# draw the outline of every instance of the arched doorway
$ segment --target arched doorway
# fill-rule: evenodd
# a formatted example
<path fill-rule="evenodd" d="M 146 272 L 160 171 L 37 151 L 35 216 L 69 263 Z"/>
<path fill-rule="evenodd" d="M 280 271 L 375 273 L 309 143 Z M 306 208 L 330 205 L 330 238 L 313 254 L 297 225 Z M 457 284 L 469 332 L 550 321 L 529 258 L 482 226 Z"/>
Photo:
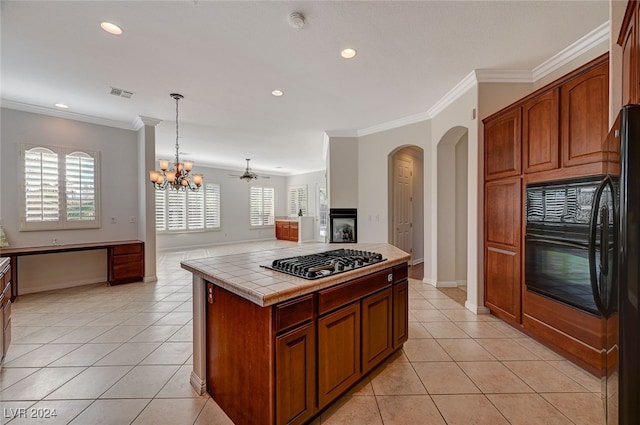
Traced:
<path fill-rule="evenodd" d="M 466 291 L 467 281 L 467 256 L 468 234 L 467 228 L 468 208 L 468 129 L 464 127 L 454 127 L 444 135 L 437 145 L 437 275 L 436 287 L 456 287 Z"/>
<path fill-rule="evenodd" d="M 424 182 L 423 149 L 414 145 L 397 148 L 389 156 L 389 240 L 391 244 L 411 254 L 410 265 L 421 264 L 424 260 Z"/>

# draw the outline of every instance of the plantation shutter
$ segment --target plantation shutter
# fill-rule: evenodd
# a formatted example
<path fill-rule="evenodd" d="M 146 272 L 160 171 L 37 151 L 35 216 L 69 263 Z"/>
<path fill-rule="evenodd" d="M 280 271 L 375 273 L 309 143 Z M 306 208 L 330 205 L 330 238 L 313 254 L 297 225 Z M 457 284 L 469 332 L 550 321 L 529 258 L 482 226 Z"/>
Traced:
<path fill-rule="evenodd" d="M 163 231 L 167 230 L 166 196 L 166 192 L 158 190 L 155 193 L 155 225 L 156 231 Z"/>
<path fill-rule="evenodd" d="M 167 194 L 168 200 L 167 223 L 167 230 L 186 230 L 187 223 L 186 208 L 186 191 L 181 191 L 169 190 Z"/>
<path fill-rule="evenodd" d="M 263 220 L 262 225 L 273 225 L 275 221 L 274 194 L 274 188 L 263 188 Z"/>
<path fill-rule="evenodd" d="M 250 226 L 262 226 L 262 187 L 250 187 Z"/>
<path fill-rule="evenodd" d="M 221 217 L 220 206 L 220 185 L 216 184 L 208 183 L 205 186 L 205 209 L 206 213 L 205 224 L 207 229 L 220 228 Z"/>
<path fill-rule="evenodd" d="M 71 221 L 84 220 L 96 220 L 95 162 L 94 158 L 87 154 L 82 152 L 74 152 L 65 156 L 66 194 L 66 202 L 67 220 Z"/>
<path fill-rule="evenodd" d="M 308 211 L 308 193 L 307 186 L 291 186 L 288 190 L 288 197 L 289 201 L 288 206 L 289 215 L 298 215 L 299 211 L 302 210 L 302 214 L 306 216 Z"/>
<path fill-rule="evenodd" d="M 187 196 L 188 206 L 188 223 L 187 225 L 188 229 L 204 229 L 205 217 L 204 194 L 204 190 L 199 190 L 195 192 L 188 192 Z"/>
<path fill-rule="evenodd" d="M 34 148 L 29 150 L 25 151 L 25 220 L 28 222 L 40 222 L 44 221 L 51 222 L 60 220 L 59 176 L 58 165 L 58 155 L 50 150 L 43 148 Z"/>

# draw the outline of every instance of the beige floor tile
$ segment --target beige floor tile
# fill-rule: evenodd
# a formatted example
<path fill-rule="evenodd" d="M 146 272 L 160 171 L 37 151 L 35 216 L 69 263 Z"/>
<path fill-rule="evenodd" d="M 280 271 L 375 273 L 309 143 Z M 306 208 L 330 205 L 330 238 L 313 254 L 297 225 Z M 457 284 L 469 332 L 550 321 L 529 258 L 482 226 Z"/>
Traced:
<path fill-rule="evenodd" d="M 127 374 L 101 396 L 101 398 L 153 398 L 169 380 L 178 369 L 178 366 L 136 366 Z"/>
<path fill-rule="evenodd" d="M 23 355 L 36 349 L 41 347 L 44 344 L 19 344 L 12 342 L 9 347 L 8 352 L 7 352 L 4 360 L 5 364 Z"/>
<path fill-rule="evenodd" d="M 128 400 L 97 400 L 73 420 L 69 425 L 119 425 L 130 424 L 151 401 L 147 399 L 130 399 Z"/>
<path fill-rule="evenodd" d="M 158 325 L 184 325 L 190 321 L 193 317 L 192 312 L 170 312 L 153 324 Z"/>
<path fill-rule="evenodd" d="M 539 360 L 539 357 L 520 344 L 508 338 L 495 338 L 490 339 L 478 339 L 477 342 L 481 345 L 495 357 L 499 360 Z"/>
<path fill-rule="evenodd" d="M 181 304 L 176 308 L 172 311 L 177 312 L 192 312 L 192 300 L 191 299 L 187 301 L 186 301 Z"/>
<path fill-rule="evenodd" d="M 151 301 L 133 301 L 123 305 L 115 311 L 132 312 L 139 313 L 144 311 L 155 303 Z"/>
<path fill-rule="evenodd" d="M 584 387 L 587 391 L 600 394 L 602 390 L 602 384 L 601 379 L 593 375 L 567 360 L 562 360 L 558 361 L 549 361 L 549 364 L 563 373 Z"/>
<path fill-rule="evenodd" d="M 10 386 L 32 374 L 38 371 L 40 368 L 11 368 L 3 367 L 0 373 L 0 391 Z"/>
<path fill-rule="evenodd" d="M 509 421 L 513 425 L 538 425 L 542 424 L 549 425 L 572 425 L 570 421 L 564 416 L 559 411 L 537 394 L 493 394 L 487 396 L 491 401 Z"/>
<path fill-rule="evenodd" d="M 65 355 L 49 365 L 52 367 L 69 366 L 90 366 L 120 346 L 120 343 L 104 344 L 85 344 Z"/>
<path fill-rule="evenodd" d="M 121 312 L 116 311 L 108 313 L 101 316 L 92 322 L 91 323 L 101 326 L 114 326 L 119 325 L 123 322 L 135 316 L 137 314 L 135 313 Z"/>
<path fill-rule="evenodd" d="M 432 395 L 434 402 L 445 419 L 448 425 L 509 425 L 509 423 L 484 395 Z M 543 422 L 535 425 L 541 425 L 545 422 Z"/>
<path fill-rule="evenodd" d="M 482 347 L 479 343 L 472 339 L 437 339 L 437 341 L 450 356 L 456 361 L 490 361 L 495 359 L 491 354 Z"/>
<path fill-rule="evenodd" d="M 96 366 L 106 366 L 113 365 L 134 366 L 138 364 L 153 351 L 160 346 L 160 343 L 138 343 L 131 342 L 124 344 L 95 363 Z"/>
<path fill-rule="evenodd" d="M 94 401 L 92 400 L 57 400 L 53 401 L 40 401 L 29 408 L 24 416 L 17 418 L 10 425 L 25 425 L 32 424 L 55 425 L 66 425 L 89 405 Z"/>
<path fill-rule="evenodd" d="M 374 395 L 373 388 L 371 382 L 370 375 L 366 376 L 362 379 L 348 391 L 348 395 Z"/>
<path fill-rule="evenodd" d="M 472 321 L 464 321 L 460 322 L 455 322 L 456 325 L 462 329 L 469 335 L 474 338 L 504 338 L 505 334 L 501 331 L 495 328 L 491 322 Z"/>
<path fill-rule="evenodd" d="M 43 368 L 12 385 L 0 392 L 0 401 L 8 401 L 12 400 L 16 401 L 25 400 L 40 400 L 83 371 L 86 368 L 78 367 L 70 367 L 66 368 Z"/>
<path fill-rule="evenodd" d="M 423 298 L 419 298 L 421 299 L 410 299 L 408 304 L 410 310 L 434 310 L 436 307 L 427 300 Z"/>
<path fill-rule="evenodd" d="M 24 418 L 30 421 L 28 409 L 35 404 L 35 401 L 3 401 L 1 405 L 0 420 L 0 424 L 4 425 L 10 422 L 12 423 L 19 418 Z"/>
<path fill-rule="evenodd" d="M 467 375 L 462 371 L 455 362 L 415 362 L 412 364 L 429 394 L 466 394 L 479 393 L 480 391 Z"/>
<path fill-rule="evenodd" d="M 194 424 L 195 425 L 234 425 L 233 423 L 219 406 L 210 397 L 206 402 L 206 403 L 200 414 Z"/>
<path fill-rule="evenodd" d="M 80 347 L 80 344 L 47 344 L 28 353 L 23 355 L 5 365 L 7 367 L 42 367 L 46 366 L 60 358 L 79 347 Z"/>
<path fill-rule="evenodd" d="M 432 322 L 424 323 L 425 327 L 434 338 L 469 338 L 469 335 L 465 333 L 462 329 L 452 322 L 448 321 L 446 322 Z"/>
<path fill-rule="evenodd" d="M 118 342 L 122 343 L 126 342 L 148 327 L 144 325 L 142 326 L 117 326 L 95 338 L 90 342 L 97 343 L 114 343 Z"/>
<path fill-rule="evenodd" d="M 458 364 L 462 369 L 473 381 L 483 393 L 487 394 L 492 393 L 530 393 L 534 391 L 523 381 L 501 363 L 497 361 L 487 362 L 477 362 L 459 362 Z"/>
<path fill-rule="evenodd" d="M 409 322 L 409 328 L 408 337 L 412 339 L 418 339 L 433 338 L 432 336 L 420 322 Z"/>
<path fill-rule="evenodd" d="M 448 298 L 438 298 L 434 299 L 429 300 L 433 306 L 440 310 L 444 310 L 451 309 L 461 310 L 462 308 L 460 304 L 452 299 Z"/>
<path fill-rule="evenodd" d="M 354 396 L 347 395 L 340 398 L 323 413 L 321 415 L 321 421 L 322 425 L 383 425 L 382 419 L 374 396 L 364 396 L 360 395 Z"/>
<path fill-rule="evenodd" d="M 427 394 L 426 390 L 415 371 L 410 363 L 398 361 L 387 362 L 375 369 L 371 375 L 371 382 L 375 395 L 404 395 Z"/>
<path fill-rule="evenodd" d="M 47 396 L 46 399 L 50 400 L 63 399 L 96 399 L 109 388 L 127 373 L 132 368 L 129 366 L 106 366 L 104 367 L 94 367 L 88 368 L 84 371 Z"/>
<path fill-rule="evenodd" d="M 427 395 L 408 395 L 406 396 L 376 396 L 377 400 L 384 424 L 385 425 L 446 425 L 446 424 L 431 398 Z"/>
<path fill-rule="evenodd" d="M 164 386 L 157 395 L 156 398 L 201 398 L 201 396 L 197 394 L 191 385 L 190 380 L 191 373 L 194 368 L 190 365 L 183 365 Z"/>
<path fill-rule="evenodd" d="M 83 344 L 93 340 L 102 334 L 108 331 L 113 328 L 110 326 L 85 326 L 77 329 L 57 339 L 56 339 L 55 343 L 78 343 Z"/>
<path fill-rule="evenodd" d="M 452 309 L 450 310 L 442 310 L 443 314 L 452 321 L 457 322 L 474 321 L 487 321 L 487 318 L 492 316 L 481 314 L 475 314 L 469 310 L 463 309 Z"/>
<path fill-rule="evenodd" d="M 541 359 L 546 360 L 564 360 L 561 356 L 538 342 L 528 337 L 520 337 L 512 339 L 517 342 L 535 354 Z"/>
<path fill-rule="evenodd" d="M 27 344 L 26 342 L 22 342 L 23 338 L 36 332 L 48 329 L 44 326 L 16 326 L 12 321 L 12 344 Z M 16 314 L 12 312 L 12 317 Z"/>
<path fill-rule="evenodd" d="M 410 339 L 403 345 L 403 350 L 410 362 L 420 361 L 451 361 L 451 357 L 446 352 L 434 339 Z"/>
<path fill-rule="evenodd" d="M 544 361 L 508 361 L 503 363 L 507 367 L 522 379 L 537 392 L 584 392 L 586 389 Z"/>
<path fill-rule="evenodd" d="M 172 311 L 179 306 L 183 302 L 175 301 L 176 302 L 170 301 L 158 301 L 144 310 L 147 312 L 163 312 L 167 313 Z"/>
<path fill-rule="evenodd" d="M 437 310 L 410 310 L 415 319 L 423 323 L 436 322 L 449 322 L 449 320 L 444 314 Z"/>
<path fill-rule="evenodd" d="M 184 363 L 193 352 L 192 343 L 188 342 L 187 343 L 181 342 L 167 342 L 162 344 L 153 352 L 141 361 L 141 364 L 148 365 L 180 365 Z"/>
<path fill-rule="evenodd" d="M 101 313 L 83 312 L 77 313 L 78 310 L 75 310 L 75 313 L 69 316 L 63 320 L 57 323 L 57 326 L 82 326 L 95 320 L 106 313 Z"/>
<path fill-rule="evenodd" d="M 13 342 L 15 343 L 26 344 L 45 344 L 53 341 L 75 330 L 78 327 L 72 326 L 51 326 L 29 334 Z M 47 323 L 45 318 L 45 321 L 40 323 Z M 13 316 L 12 318 L 12 327 L 13 325 Z"/>
<path fill-rule="evenodd" d="M 166 315 L 168 313 L 162 312 L 141 312 L 127 320 L 121 323 L 121 325 L 129 326 L 130 325 L 152 325 Z"/>
<path fill-rule="evenodd" d="M 165 342 L 173 335 L 181 329 L 181 327 L 177 325 L 158 326 L 152 325 L 147 328 L 132 338 L 129 342 Z"/>
<path fill-rule="evenodd" d="M 161 424 L 184 425 L 192 425 L 200 414 L 206 402 L 206 398 L 186 398 L 182 399 L 153 399 L 131 425 L 152 425 Z"/>
<path fill-rule="evenodd" d="M 602 406 L 602 400 L 600 395 L 589 393 L 578 394 L 578 393 L 548 393 L 540 395 L 576 424 L 583 425 L 601 425 L 605 422 L 604 413 Z"/>

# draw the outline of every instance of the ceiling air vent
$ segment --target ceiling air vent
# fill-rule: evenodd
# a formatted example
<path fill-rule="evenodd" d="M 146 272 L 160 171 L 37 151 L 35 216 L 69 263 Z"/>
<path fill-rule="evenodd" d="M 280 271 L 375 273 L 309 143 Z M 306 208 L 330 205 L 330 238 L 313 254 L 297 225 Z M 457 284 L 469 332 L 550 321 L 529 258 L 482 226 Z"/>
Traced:
<path fill-rule="evenodd" d="M 122 97 L 129 99 L 133 96 L 134 92 L 129 91 L 113 87 L 111 87 L 110 90 L 110 94 L 115 96 Z"/>

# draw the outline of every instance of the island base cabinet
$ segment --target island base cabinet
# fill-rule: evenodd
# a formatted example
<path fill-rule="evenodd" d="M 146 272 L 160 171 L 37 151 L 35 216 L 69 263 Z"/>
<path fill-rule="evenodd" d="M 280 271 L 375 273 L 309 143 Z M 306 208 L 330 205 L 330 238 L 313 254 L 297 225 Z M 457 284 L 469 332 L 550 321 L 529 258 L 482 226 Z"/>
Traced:
<path fill-rule="evenodd" d="M 361 374 L 360 365 L 360 343 L 361 339 L 360 316 L 360 303 L 354 303 L 318 319 L 318 402 L 320 410 L 340 395 L 360 378 Z"/>
<path fill-rule="evenodd" d="M 313 416 L 315 412 L 316 385 L 315 380 L 315 327 L 312 322 L 302 327 L 289 332 L 276 338 L 276 424 L 281 425 L 288 424 L 302 424 Z"/>
<path fill-rule="evenodd" d="M 408 338 L 408 280 L 405 279 L 399 283 L 394 284 L 393 289 L 393 348 L 396 349 L 406 342 Z"/>
<path fill-rule="evenodd" d="M 388 288 L 366 298 L 362 300 L 362 364 L 363 374 L 368 372 L 393 352 L 392 333 L 392 311 L 393 307 L 392 294 L 392 289 Z"/>

